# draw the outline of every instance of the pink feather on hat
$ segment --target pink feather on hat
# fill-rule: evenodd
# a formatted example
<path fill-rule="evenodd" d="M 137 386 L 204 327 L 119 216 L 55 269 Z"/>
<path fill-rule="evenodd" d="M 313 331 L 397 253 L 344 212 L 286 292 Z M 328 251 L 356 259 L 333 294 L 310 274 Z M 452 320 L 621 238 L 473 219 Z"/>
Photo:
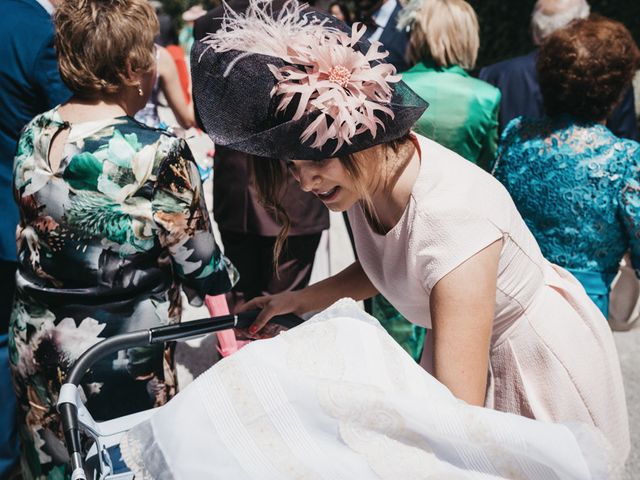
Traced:
<path fill-rule="evenodd" d="M 289 0 L 275 18 L 267 9 L 269 2 L 265 0 L 251 0 L 248 10 L 243 14 L 227 9 L 220 31 L 206 36 L 205 43 L 216 52 L 235 50 L 244 52 L 227 69 L 224 76 L 229 75 L 235 63 L 247 55 L 259 54 L 277 57 L 289 64 L 279 68 L 274 65 L 268 65 L 277 82 L 270 94 L 279 97 L 278 112 L 283 112 L 299 95 L 297 107 L 292 120 L 298 120 L 306 114 L 319 112 L 318 117 L 302 132 L 301 141 L 305 143 L 313 139 L 312 148 L 320 149 L 328 140 L 337 139 L 336 153 L 344 143 L 350 144 L 353 137 L 367 131 L 375 138 L 379 126 L 385 126 L 376 113 L 381 112 L 393 118 L 394 113 L 388 106 L 393 94 L 392 83 L 399 82 L 401 78 L 390 63 L 379 62 L 389 54 L 381 49 L 381 42 L 371 42 L 366 54 L 354 48 L 366 31 L 365 25 L 354 24 L 350 34 L 327 25 L 305 11 L 306 5 L 294 0 Z"/>

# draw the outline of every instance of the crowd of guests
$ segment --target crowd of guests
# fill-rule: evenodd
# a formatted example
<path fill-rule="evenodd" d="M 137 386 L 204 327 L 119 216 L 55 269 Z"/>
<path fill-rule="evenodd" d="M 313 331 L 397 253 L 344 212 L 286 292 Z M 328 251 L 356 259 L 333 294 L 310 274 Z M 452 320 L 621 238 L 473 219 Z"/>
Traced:
<path fill-rule="evenodd" d="M 384 61 L 402 73 L 405 104 L 384 134 L 399 133 L 383 143 L 358 144 L 343 155 L 296 150 L 289 141 L 260 140 L 248 130 L 277 120 L 245 118 L 248 104 L 259 112 L 262 97 L 246 98 L 235 108 L 193 98 L 212 81 L 199 62 L 208 33 L 220 29 L 223 7 L 207 12 L 197 6 L 184 13 L 186 27 L 180 36 L 146 0 L 81 1 L 7 0 L 11 5 L 0 24 L 0 105 L 6 113 L 0 122 L 0 273 L 4 287 L 0 293 L 0 475 L 4 479 L 17 466 L 19 432 L 23 478 L 64 478 L 67 458 L 55 403 L 66 372 L 82 352 L 100 340 L 119 333 L 181 321 L 181 290 L 193 305 L 201 305 L 207 295 L 226 293 L 232 311 L 258 306 L 264 310 L 256 330 L 274 313 L 323 309 L 337 294 L 373 299 L 367 307 L 397 341 L 436 378 L 469 403 L 548 420 L 562 420 L 578 404 L 618 447 L 623 461 L 629 446 L 626 415 L 615 350 L 602 328 L 608 315 L 611 286 L 624 254 L 640 273 L 640 149 L 632 80 L 640 64 L 640 51 L 623 24 L 592 13 L 586 0 L 537 0 L 531 19 L 534 52 L 485 67 L 474 77 L 480 41 L 479 20 L 465 0 L 361 1 L 355 13 L 338 1 L 323 6 L 342 23 L 364 22 L 368 42 L 380 42 L 389 53 Z M 113 356 L 96 367 L 84 382 L 87 404 L 97 419 L 112 418 L 166 403 L 178 392 L 172 344 L 162 348 L 130 349 L 124 362 Z M 564 368 L 578 377 L 576 391 L 559 403 L 535 397 L 539 372 L 511 372 L 515 355 L 494 343 L 525 315 L 535 318 L 551 314 L 539 305 L 545 281 L 571 302 L 575 312 L 550 296 L 545 299 L 565 314 L 568 323 L 556 331 L 549 323 L 533 328 L 557 363 L 546 380 L 561 392 L 570 382 L 558 372 Z M 330 226 L 327 208 L 347 212 L 358 263 L 312 290 L 307 288 L 321 233 Z M 221 234 L 224 256 L 214 239 L 198 167 L 185 140 L 174 134 L 199 126 L 216 141 L 213 213 Z M 367 175 L 384 178 L 392 170 L 398 182 L 415 180 L 415 231 L 404 217 L 403 191 L 391 189 L 383 200 L 365 192 Z M 469 328 L 477 338 L 458 338 L 442 321 L 461 316 L 446 309 L 451 303 L 487 314 L 482 328 Z M 470 228 L 480 211 L 465 211 L 463 190 L 484 194 L 497 230 Z M 420 219 L 445 232 L 422 266 L 410 259 L 424 257 L 430 233 Z M 459 297 L 475 285 L 459 275 L 486 279 L 486 298 Z M 327 174 L 327 160 L 339 157 L 351 187 Z M 533 393 L 500 392 L 500 382 L 529 381 Z M 585 324 L 594 330 L 587 351 L 570 344 L 572 332 L 585 337 Z M 178 124 L 168 128 L 158 115 L 162 96 Z M 448 366 L 457 361 L 473 373 L 490 367 L 490 375 L 466 377 Z M 591 310 L 570 282 L 575 276 L 599 311 Z M 575 359 L 588 354 L 598 365 L 587 376 Z M 508 347 L 533 352 L 537 347 L 521 335 Z M 356 156 L 375 148 L 369 173 Z M 419 267 L 430 273 L 418 283 L 405 282 Z M 552 270 L 544 259 L 572 273 L 571 280 Z M 235 11 L 245 11 L 249 0 L 228 2 Z M 442 180 L 434 190 L 422 181 L 432 175 Z M 428 171 L 424 159 L 433 151 L 438 159 Z M 590 388 L 602 388 L 612 395 L 606 402 Z M 480 169 L 492 174 L 502 185 L 489 183 Z M 187 66 L 192 48 L 193 90 Z M 459 353 L 454 342 L 467 347 L 468 357 Z M 481 168 L 468 170 L 458 157 Z M 318 193 L 314 181 L 332 188 Z M 437 211 L 438 201 L 456 207 Z M 289 2 L 274 0 L 274 11 Z M 514 227 L 518 213 L 526 225 Z M 339 197 L 349 190 L 351 203 Z"/>

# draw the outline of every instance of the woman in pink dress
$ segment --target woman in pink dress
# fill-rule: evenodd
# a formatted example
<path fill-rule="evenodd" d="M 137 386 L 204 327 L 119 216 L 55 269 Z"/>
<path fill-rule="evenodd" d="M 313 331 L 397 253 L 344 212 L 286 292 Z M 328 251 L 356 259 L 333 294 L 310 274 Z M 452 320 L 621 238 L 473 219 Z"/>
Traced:
<path fill-rule="evenodd" d="M 616 465 L 623 464 L 629 450 L 628 418 L 618 357 L 608 324 L 577 281 L 566 271 L 546 261 L 506 190 L 490 175 L 439 144 L 411 133 L 411 126 L 427 105 L 400 81 L 392 66 L 384 62 L 379 44 L 363 41 L 357 24 L 351 31 L 326 15 L 304 12 L 295 0 L 273 17 L 260 11 L 256 1 L 245 15 L 226 17 L 222 29 L 194 47 L 194 97 L 205 128 L 215 142 L 255 156 L 256 183 L 266 201 L 286 218 L 279 205 L 285 163 L 305 190 L 314 193 L 332 211 L 347 211 L 353 230 L 359 260 L 340 273 L 303 290 L 253 299 L 245 307 L 263 309 L 252 329 L 255 334 L 274 315 L 289 312 L 300 314 L 326 308 L 343 296 L 361 300 L 381 292 L 407 319 L 430 330 L 421 365 L 462 401 L 550 422 L 581 422 L 598 428 L 615 449 Z"/>

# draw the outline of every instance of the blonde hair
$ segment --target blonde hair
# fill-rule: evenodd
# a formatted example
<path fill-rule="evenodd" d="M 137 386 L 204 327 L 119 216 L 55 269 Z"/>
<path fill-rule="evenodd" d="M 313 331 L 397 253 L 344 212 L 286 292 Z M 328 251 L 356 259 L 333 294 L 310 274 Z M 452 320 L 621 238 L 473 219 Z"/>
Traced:
<path fill-rule="evenodd" d="M 413 0 L 401 14 L 398 25 L 410 25 L 411 31 L 407 54 L 408 60 L 414 64 L 427 59 L 431 59 L 439 66 L 446 66 L 457 65 L 467 70 L 474 69 L 480 44 L 479 33 L 479 26 L 476 14 L 472 7 L 464 0 Z"/>
<path fill-rule="evenodd" d="M 56 9 L 54 21 L 56 31 L 55 41 L 61 78 L 71 91 L 80 96 L 86 97 L 98 94 L 113 94 L 118 92 L 124 87 L 133 85 L 129 77 L 129 69 L 136 73 L 146 73 L 153 68 L 155 61 L 153 52 L 154 38 L 159 29 L 157 17 L 148 0 L 63 0 Z"/>

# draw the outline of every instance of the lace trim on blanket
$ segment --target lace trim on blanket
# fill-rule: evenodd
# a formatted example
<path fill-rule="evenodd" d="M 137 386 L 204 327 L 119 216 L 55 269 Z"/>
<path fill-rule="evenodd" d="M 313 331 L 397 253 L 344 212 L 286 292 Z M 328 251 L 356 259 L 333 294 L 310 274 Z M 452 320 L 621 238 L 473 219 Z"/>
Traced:
<path fill-rule="evenodd" d="M 416 365 L 414 369 L 403 368 L 406 353 L 373 320 L 366 322 L 380 329 L 369 333 L 363 329 L 360 347 L 353 347 L 368 357 L 368 344 L 378 344 L 369 351 L 380 353 L 383 360 L 377 367 L 385 371 L 387 386 L 368 385 L 347 379 L 344 347 L 337 339 L 337 326 L 354 318 L 369 320 L 365 314 L 355 309 L 352 301 L 342 300 L 306 324 L 303 328 L 282 335 L 287 345 L 287 363 L 289 368 L 322 377 L 323 381 L 317 382 L 316 396 L 325 412 L 337 420 L 339 437 L 348 447 L 365 458 L 369 466 L 380 479 L 387 480 L 406 478 L 439 479 L 468 478 L 472 476 L 450 464 L 436 452 L 441 448 L 416 432 L 410 421 L 403 416 L 386 394 L 388 389 L 410 395 L 415 383 L 425 381 L 425 377 Z M 459 401 L 438 406 L 435 397 L 431 408 L 439 408 L 449 423 L 441 434 L 457 439 L 456 453 L 463 468 L 505 479 L 525 478 L 560 478 L 551 465 L 546 465 L 533 455 L 529 455 L 527 442 L 515 429 L 505 424 L 500 432 L 506 432 L 511 441 L 505 444 L 494 426 L 500 423 L 500 413 L 478 408 L 470 408 Z M 589 458 L 594 442 L 583 446 L 583 453 L 591 471 L 601 471 L 599 459 L 593 462 Z M 362 358 L 363 362 L 376 369 L 373 358 Z"/>
<path fill-rule="evenodd" d="M 174 480 L 174 477 L 161 450 L 159 445 L 156 443 L 152 425 L 149 421 L 145 421 L 125 434 L 121 440 L 120 447 L 123 460 L 132 472 L 136 480 Z"/>
<path fill-rule="evenodd" d="M 602 432 L 598 429 L 585 423 L 567 422 L 564 425 L 571 430 L 577 441 L 578 446 L 581 450 L 584 458 L 588 465 L 593 479 L 606 478 L 619 478 L 624 471 L 624 463 L 620 464 L 615 464 L 614 459 L 621 457 L 615 453 L 613 445 L 609 442 Z"/>

